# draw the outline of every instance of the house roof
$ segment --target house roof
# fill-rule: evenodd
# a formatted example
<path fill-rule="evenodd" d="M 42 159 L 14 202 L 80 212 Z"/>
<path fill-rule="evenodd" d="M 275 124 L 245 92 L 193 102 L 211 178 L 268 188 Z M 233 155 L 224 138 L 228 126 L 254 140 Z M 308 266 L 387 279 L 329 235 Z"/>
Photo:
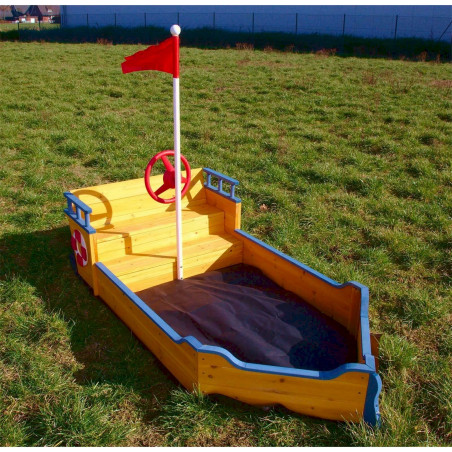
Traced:
<path fill-rule="evenodd" d="M 58 5 L 44 5 L 42 6 L 38 6 L 38 7 L 43 15 L 46 16 L 46 15 L 50 16 L 59 15 L 60 13 L 60 6 Z"/>
<path fill-rule="evenodd" d="M 28 5 L 26 6 L 16 5 L 14 5 L 10 7 L 11 9 L 11 13 L 13 16 L 14 17 L 26 13 L 24 12 L 28 9 Z"/>
<path fill-rule="evenodd" d="M 16 11 L 22 15 L 39 16 L 54 16 L 60 14 L 60 6 L 58 5 L 14 5 Z"/>

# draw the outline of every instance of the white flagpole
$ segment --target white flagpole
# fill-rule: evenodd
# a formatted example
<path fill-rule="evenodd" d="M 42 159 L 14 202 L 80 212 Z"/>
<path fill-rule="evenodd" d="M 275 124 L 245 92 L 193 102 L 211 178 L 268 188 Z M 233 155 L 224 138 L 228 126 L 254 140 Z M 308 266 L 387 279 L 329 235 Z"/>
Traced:
<path fill-rule="evenodd" d="M 181 171 L 180 148 L 180 104 L 179 81 L 179 76 L 173 78 L 173 106 L 174 128 L 174 140 L 175 162 L 175 195 L 176 217 L 177 252 L 177 276 L 178 280 L 183 280 L 183 262 L 182 239 L 182 223 L 181 200 Z M 178 25 L 173 25 L 170 30 L 171 34 L 174 36 L 179 36 L 181 30 Z M 179 64 L 178 57 L 177 59 L 177 65 Z M 177 70 L 177 76 L 179 71 Z"/>

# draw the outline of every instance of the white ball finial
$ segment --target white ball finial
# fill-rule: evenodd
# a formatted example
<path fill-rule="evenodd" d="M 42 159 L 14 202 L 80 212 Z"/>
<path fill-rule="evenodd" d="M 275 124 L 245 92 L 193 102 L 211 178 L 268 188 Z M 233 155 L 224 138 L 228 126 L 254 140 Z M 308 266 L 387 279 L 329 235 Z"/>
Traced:
<path fill-rule="evenodd" d="M 171 26 L 170 31 L 173 37 L 174 36 L 179 36 L 181 32 L 181 29 L 179 25 L 175 24 Z"/>

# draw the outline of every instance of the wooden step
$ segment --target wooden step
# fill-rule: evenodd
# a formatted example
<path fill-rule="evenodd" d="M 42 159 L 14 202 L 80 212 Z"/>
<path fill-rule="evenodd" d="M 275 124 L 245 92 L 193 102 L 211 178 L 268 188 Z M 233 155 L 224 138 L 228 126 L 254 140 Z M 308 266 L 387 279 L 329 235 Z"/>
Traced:
<path fill-rule="evenodd" d="M 137 291 L 176 279 L 176 249 L 173 245 L 156 248 L 135 254 L 131 254 L 107 261 L 102 262 L 133 291 Z M 183 251 L 184 277 L 193 276 L 200 273 L 225 267 L 242 262 L 242 242 L 228 234 L 221 234 L 211 235 L 184 242 Z"/>
<path fill-rule="evenodd" d="M 105 225 L 113 224 L 119 221 L 126 221 L 130 219 L 147 217 L 159 212 L 174 211 L 174 204 L 162 204 L 157 202 L 150 197 L 146 190 L 143 178 L 129 180 L 73 190 L 72 193 L 92 208 L 91 218 L 91 224 L 97 231 Z M 182 207 L 204 204 L 206 200 L 202 168 L 192 169 L 192 176 L 189 190 L 181 201 Z M 162 175 L 155 175 L 150 177 L 150 184 L 154 189 L 162 184 Z M 174 196 L 174 190 L 170 189 L 163 195 L 168 198 Z M 184 170 L 181 175 L 185 175 Z"/>
<path fill-rule="evenodd" d="M 175 212 L 161 212 L 145 218 L 132 219 L 125 222 L 107 226 L 98 230 L 96 235 L 97 239 L 98 258 L 100 261 L 111 260 L 122 256 L 141 253 L 151 248 L 164 246 L 175 247 L 176 237 Z M 203 204 L 192 208 L 182 210 L 183 234 L 184 241 L 188 241 L 214 234 L 220 234 L 224 232 L 224 212 L 221 210 L 207 204 Z"/>
<path fill-rule="evenodd" d="M 115 275 L 119 276 L 134 272 L 139 271 L 143 268 L 151 268 L 175 262 L 176 260 L 176 248 L 170 245 L 152 248 L 140 253 L 134 253 L 110 260 L 102 261 Z M 235 246 L 241 245 L 242 242 L 228 234 L 224 234 L 202 237 L 198 239 L 183 243 L 183 248 L 184 260 L 198 256 L 218 251 L 223 251 Z"/>

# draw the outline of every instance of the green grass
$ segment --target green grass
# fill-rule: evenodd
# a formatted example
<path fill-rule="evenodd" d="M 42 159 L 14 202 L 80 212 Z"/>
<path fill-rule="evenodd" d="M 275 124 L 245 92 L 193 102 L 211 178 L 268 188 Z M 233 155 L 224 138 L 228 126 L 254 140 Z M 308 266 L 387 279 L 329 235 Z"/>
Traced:
<path fill-rule="evenodd" d="M 243 199 L 243 229 L 339 282 L 356 280 L 370 287 L 370 329 L 383 333 L 380 354 L 382 429 L 302 417 L 280 408 L 265 411 L 224 398 L 188 394 L 101 301 L 72 272 L 68 259 L 70 248 L 62 192 L 68 189 L 140 177 L 152 154 L 172 147 L 172 102 L 171 76 L 150 71 L 122 76 L 119 63 L 142 46 L 1 42 L 0 182 L 0 445 L 138 445 L 381 446 L 450 445 L 452 437 L 451 330 L 451 227 L 452 72 L 449 64 L 442 64 L 258 51 L 181 49 L 181 96 L 182 150 L 194 167 L 208 166 L 240 180 L 238 195 Z"/>
<path fill-rule="evenodd" d="M 55 30 L 60 28 L 60 24 L 55 24 L 42 22 L 39 24 L 38 22 L 34 23 L 12 23 L 0 22 L 0 33 L 15 31 L 19 30 L 20 32 L 27 31 L 34 31 Z"/>

